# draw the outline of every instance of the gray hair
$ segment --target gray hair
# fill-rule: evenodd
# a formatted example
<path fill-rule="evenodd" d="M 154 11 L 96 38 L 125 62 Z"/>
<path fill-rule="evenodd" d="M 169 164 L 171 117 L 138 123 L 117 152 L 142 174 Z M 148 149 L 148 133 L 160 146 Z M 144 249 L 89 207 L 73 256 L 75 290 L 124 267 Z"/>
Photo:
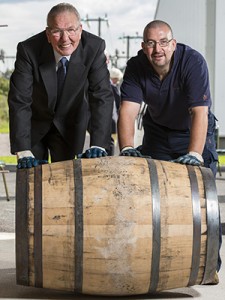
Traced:
<path fill-rule="evenodd" d="M 67 11 L 72 13 L 76 16 L 79 23 L 81 22 L 80 14 L 79 13 L 76 8 L 72 5 L 68 3 L 60 3 L 52 7 L 47 16 L 47 26 L 49 26 L 50 28 L 51 21 L 59 14 Z"/>
<path fill-rule="evenodd" d="M 171 34 L 171 38 L 173 38 L 173 33 L 172 29 L 170 25 L 164 21 L 160 20 L 156 20 L 152 21 L 145 26 L 143 33 L 143 39 L 145 42 L 145 37 L 147 33 L 148 30 L 152 28 L 156 28 L 162 26 L 166 26 L 169 30 Z"/>

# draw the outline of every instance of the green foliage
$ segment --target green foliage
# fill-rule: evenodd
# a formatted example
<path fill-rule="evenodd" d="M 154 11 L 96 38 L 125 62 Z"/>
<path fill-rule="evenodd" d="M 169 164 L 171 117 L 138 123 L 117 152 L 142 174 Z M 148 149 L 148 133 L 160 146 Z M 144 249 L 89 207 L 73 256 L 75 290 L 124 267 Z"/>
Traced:
<path fill-rule="evenodd" d="M 0 77 L 0 133 L 5 133 L 9 132 L 8 123 L 9 122 L 8 107 L 7 99 L 9 87 L 9 79 L 8 79 L 4 77 Z"/>
<path fill-rule="evenodd" d="M 8 108 L 7 97 L 5 95 L 1 95 L 0 93 L 0 132 L 8 132 L 8 125 L 9 119 Z"/>
<path fill-rule="evenodd" d="M 4 77 L 0 77 L 0 94 L 3 95 L 7 96 L 8 95 L 9 87 L 9 79 L 8 79 Z"/>

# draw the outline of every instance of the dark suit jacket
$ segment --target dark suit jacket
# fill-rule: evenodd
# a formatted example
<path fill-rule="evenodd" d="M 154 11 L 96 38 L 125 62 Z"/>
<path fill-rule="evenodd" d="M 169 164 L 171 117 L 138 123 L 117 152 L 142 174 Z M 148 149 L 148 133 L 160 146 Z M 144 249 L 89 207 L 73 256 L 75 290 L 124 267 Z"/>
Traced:
<path fill-rule="evenodd" d="M 113 98 L 104 51 L 105 47 L 105 42 L 100 38 L 85 31 L 82 32 L 82 37 L 78 47 L 71 56 L 61 98 L 56 109 L 57 91 L 57 85 L 56 64 L 52 46 L 48 42 L 44 31 L 18 44 L 15 68 L 10 80 L 10 89 L 8 98 L 10 122 L 10 133 L 11 151 L 13 154 L 18 151 L 29 150 L 45 136 L 53 123 L 74 150 L 75 154 L 82 153 L 85 139 L 88 117 L 88 108 L 90 106 L 92 127 L 91 138 L 91 145 L 99 146 L 109 149 L 111 129 Z M 84 95 L 88 88 L 89 104 L 87 103 L 87 99 Z"/>

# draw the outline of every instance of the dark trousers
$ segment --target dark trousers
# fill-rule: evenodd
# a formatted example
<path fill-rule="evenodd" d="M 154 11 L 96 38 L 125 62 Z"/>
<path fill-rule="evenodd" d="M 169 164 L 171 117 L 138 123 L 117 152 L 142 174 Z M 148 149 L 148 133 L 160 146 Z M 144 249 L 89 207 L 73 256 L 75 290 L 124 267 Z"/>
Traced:
<path fill-rule="evenodd" d="M 35 158 L 43 160 L 48 160 L 49 156 L 51 157 L 51 162 L 57 162 L 61 161 L 74 159 L 75 155 L 74 151 L 73 150 L 69 144 L 64 140 L 62 136 L 59 132 L 55 125 L 52 125 L 51 129 L 49 131 L 45 136 L 40 142 L 33 146 L 31 150 L 35 157 Z"/>

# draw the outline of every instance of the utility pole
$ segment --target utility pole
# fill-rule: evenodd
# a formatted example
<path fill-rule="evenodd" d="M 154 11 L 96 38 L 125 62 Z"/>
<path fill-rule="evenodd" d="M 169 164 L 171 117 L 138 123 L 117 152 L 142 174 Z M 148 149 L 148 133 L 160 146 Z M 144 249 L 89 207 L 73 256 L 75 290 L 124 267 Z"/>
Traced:
<path fill-rule="evenodd" d="M 7 56 L 5 55 L 5 51 L 2 49 L 0 49 L 0 62 L 1 60 L 4 64 L 5 63 L 5 59 L 14 59 L 17 57 L 13 56 Z M 0 24 L 0 27 L 8 27 L 8 25 L 6 24 Z"/>
<path fill-rule="evenodd" d="M 126 56 L 122 55 L 121 56 L 118 49 L 115 49 L 115 53 L 114 55 L 110 55 L 110 60 L 112 64 L 112 66 L 113 66 L 117 68 L 117 64 L 118 60 L 122 58 L 125 59 L 126 59 Z"/>
<path fill-rule="evenodd" d="M 0 62 L 2 60 L 4 64 L 5 53 L 4 50 L 0 49 Z M 5 25 L 1 24 L 0 23 L 0 27 L 8 27 L 8 25 L 4 24 Z"/>
<path fill-rule="evenodd" d="M 119 39 L 124 39 L 122 40 L 126 39 L 127 43 L 127 56 L 126 54 L 127 61 L 130 57 L 129 51 L 130 49 L 130 40 L 133 39 L 142 39 L 143 37 L 138 35 L 138 32 L 136 32 L 136 36 L 127 36 L 119 37 Z"/>
<path fill-rule="evenodd" d="M 4 64 L 5 54 L 5 53 L 3 49 L 0 49 L 0 62 L 1 60 Z"/>
<path fill-rule="evenodd" d="M 0 49 L 0 62 L 1 60 L 4 64 L 5 63 L 5 59 L 14 59 L 17 57 L 13 56 L 7 56 L 5 55 L 5 51 L 2 49 Z"/>
<path fill-rule="evenodd" d="M 109 25 L 107 14 L 105 14 L 105 17 L 101 18 L 102 17 L 94 18 L 89 18 L 87 14 L 85 19 L 82 19 L 82 21 L 86 22 L 88 26 L 89 27 L 90 27 L 89 22 L 95 21 L 93 22 L 98 22 L 98 36 L 101 37 L 101 24 L 102 22 L 106 22 L 108 27 Z"/>

